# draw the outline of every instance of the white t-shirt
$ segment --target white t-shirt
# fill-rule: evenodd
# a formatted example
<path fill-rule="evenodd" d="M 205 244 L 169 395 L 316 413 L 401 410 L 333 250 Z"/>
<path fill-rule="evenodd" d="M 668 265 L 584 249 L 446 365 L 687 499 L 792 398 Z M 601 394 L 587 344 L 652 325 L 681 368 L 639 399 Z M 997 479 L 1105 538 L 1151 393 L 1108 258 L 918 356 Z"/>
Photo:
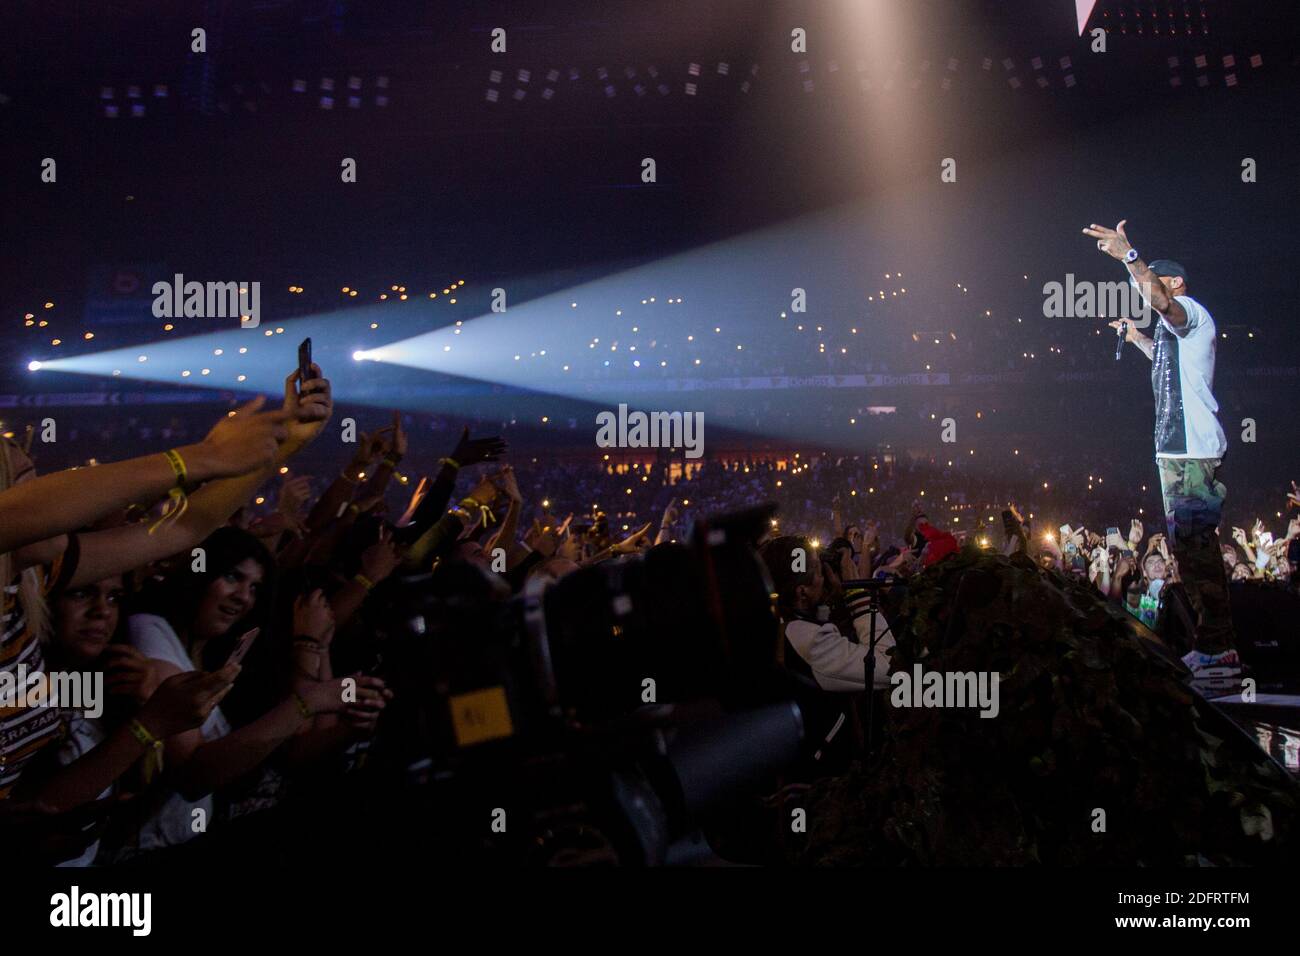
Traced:
<path fill-rule="evenodd" d="M 1152 379 L 1156 416 L 1155 434 L 1156 458 L 1220 459 L 1225 455 L 1227 444 L 1225 434 L 1217 418 L 1218 405 L 1212 393 L 1215 363 L 1216 329 L 1211 315 L 1199 302 L 1188 296 L 1176 296 L 1187 316 L 1186 325 L 1175 328 L 1162 316 L 1156 326 L 1152 368 Z"/>
<path fill-rule="evenodd" d="M 67 735 L 61 743 L 55 756 L 59 766 L 68 766 L 100 745 L 107 737 L 102 719 L 86 717 L 81 711 L 67 714 Z M 100 846 L 100 840 L 94 840 L 78 857 L 59 863 L 58 867 L 87 867 L 92 865 Z M 115 782 L 101 792 L 97 799 L 106 799 L 114 793 L 116 786 Z"/>
<path fill-rule="evenodd" d="M 195 801 L 189 801 L 176 791 L 167 791 L 153 814 L 140 826 L 137 849 L 141 851 L 181 844 L 198 835 L 193 828 L 193 810 L 202 808 L 205 824 L 211 824 L 214 810 L 213 797 L 209 794 Z M 129 618 L 129 643 L 146 656 L 172 664 L 183 672 L 197 670 L 187 652 L 169 623 L 162 616 L 139 614 Z M 231 733 L 231 726 L 218 707 L 210 714 L 200 729 L 203 739 L 210 742 Z"/>
<path fill-rule="evenodd" d="M 862 643 L 855 643 L 842 634 L 834 623 L 828 622 L 819 624 L 801 619 L 792 620 L 786 625 L 785 637 L 810 669 L 821 690 L 836 692 L 856 692 L 866 688 L 865 663 L 869 648 L 869 621 L 865 616 L 854 620 L 855 631 Z M 874 687 L 880 688 L 889 686 L 888 674 L 891 662 L 887 652 L 895 644 L 883 618 L 878 618 L 876 634 L 885 636 L 877 642 Z"/>

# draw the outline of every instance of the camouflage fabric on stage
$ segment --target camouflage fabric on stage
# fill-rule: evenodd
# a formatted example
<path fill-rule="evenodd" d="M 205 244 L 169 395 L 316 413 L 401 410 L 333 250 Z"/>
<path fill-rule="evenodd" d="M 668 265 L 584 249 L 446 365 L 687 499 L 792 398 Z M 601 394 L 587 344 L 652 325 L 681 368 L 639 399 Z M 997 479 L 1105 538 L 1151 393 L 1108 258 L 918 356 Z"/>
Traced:
<path fill-rule="evenodd" d="M 1169 540 L 1177 563 L 1180 576 L 1197 616 L 1196 650 L 1206 653 L 1218 653 L 1235 647 L 1229 603 L 1227 578 L 1217 533 L 1226 489 L 1216 478 L 1219 459 L 1191 459 L 1157 458 Z"/>

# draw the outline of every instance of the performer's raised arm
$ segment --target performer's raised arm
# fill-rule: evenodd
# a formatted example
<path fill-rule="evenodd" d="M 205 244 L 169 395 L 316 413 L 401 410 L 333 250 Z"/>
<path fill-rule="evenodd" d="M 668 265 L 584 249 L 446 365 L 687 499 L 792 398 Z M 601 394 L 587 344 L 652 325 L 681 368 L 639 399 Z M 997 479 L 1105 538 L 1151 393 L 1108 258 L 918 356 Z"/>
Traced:
<path fill-rule="evenodd" d="M 1121 220 L 1113 230 L 1094 223 L 1082 230 L 1084 234 L 1096 239 L 1099 250 L 1124 263 L 1146 302 L 1175 328 L 1187 324 L 1187 315 L 1175 296 L 1184 293 L 1185 281 L 1180 277 L 1171 277 L 1170 287 L 1139 257 L 1127 237 L 1124 228 L 1127 220 Z"/>

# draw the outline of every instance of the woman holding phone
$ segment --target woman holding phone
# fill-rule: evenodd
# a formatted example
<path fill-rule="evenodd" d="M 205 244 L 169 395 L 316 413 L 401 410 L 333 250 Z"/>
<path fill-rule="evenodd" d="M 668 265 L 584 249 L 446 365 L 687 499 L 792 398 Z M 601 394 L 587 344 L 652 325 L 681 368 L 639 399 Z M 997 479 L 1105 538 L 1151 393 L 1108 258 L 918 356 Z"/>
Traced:
<path fill-rule="evenodd" d="M 229 518 L 277 468 L 290 460 L 318 436 L 333 412 L 330 384 L 313 364 L 311 381 L 303 381 L 297 368 L 285 380 L 284 405 L 276 411 L 264 411 L 264 396 L 225 414 L 200 443 L 170 448 L 163 453 L 95 467 L 93 476 L 79 468 L 40 477 L 25 450 L 9 440 L 0 440 L 0 671 L 11 674 L 23 665 L 31 672 L 44 669 L 42 646 L 48 619 L 47 594 L 57 587 L 77 588 L 189 550 Z M 18 783 L 24 766 L 58 738 L 59 722 L 51 711 L 35 719 L 23 709 L 0 709 L 0 801 L 4 800 Z M 135 522 L 87 533 L 78 532 L 138 502 L 158 500 L 165 496 L 184 505 L 170 510 L 168 521 Z M 197 481 L 203 485 L 190 495 L 187 489 Z"/>
<path fill-rule="evenodd" d="M 299 682 L 287 695 L 278 675 L 267 634 L 275 569 L 273 558 L 258 539 L 238 528 L 221 528 L 202 543 L 203 570 L 183 563 L 158 590 L 157 613 L 134 614 L 129 621 L 129 643 L 148 659 L 159 680 L 188 671 L 221 669 L 233 654 L 248 654 L 236 692 L 244 690 L 244 700 L 233 708 L 247 713 L 247 721 L 231 720 L 225 708 L 215 708 L 201 726 L 163 740 L 165 777 L 163 791 L 156 795 L 126 854 L 182 844 L 207 829 L 214 812 L 213 793 L 256 769 L 284 743 L 310 727 L 314 715 L 340 711 L 345 707 L 340 680 Z M 376 693 L 369 679 L 358 679 L 357 696 Z M 267 696 L 272 702 L 264 708 L 256 705 L 268 688 L 280 690 Z M 260 638 L 250 646 L 249 632 L 259 628 Z"/>

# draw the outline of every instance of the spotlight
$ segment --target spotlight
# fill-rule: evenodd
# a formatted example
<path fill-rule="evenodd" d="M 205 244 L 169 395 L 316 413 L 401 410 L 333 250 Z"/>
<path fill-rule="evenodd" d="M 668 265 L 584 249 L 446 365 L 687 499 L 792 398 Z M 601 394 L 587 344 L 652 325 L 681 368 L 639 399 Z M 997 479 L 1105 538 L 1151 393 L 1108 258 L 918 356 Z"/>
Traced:
<path fill-rule="evenodd" d="M 37 371 L 41 369 L 43 363 L 37 360 L 33 360 L 28 363 L 27 367 L 29 371 L 33 372 Z"/>
<path fill-rule="evenodd" d="M 354 361 L 361 361 L 365 360 L 367 356 L 365 350 L 357 350 L 352 353 L 352 357 Z"/>

